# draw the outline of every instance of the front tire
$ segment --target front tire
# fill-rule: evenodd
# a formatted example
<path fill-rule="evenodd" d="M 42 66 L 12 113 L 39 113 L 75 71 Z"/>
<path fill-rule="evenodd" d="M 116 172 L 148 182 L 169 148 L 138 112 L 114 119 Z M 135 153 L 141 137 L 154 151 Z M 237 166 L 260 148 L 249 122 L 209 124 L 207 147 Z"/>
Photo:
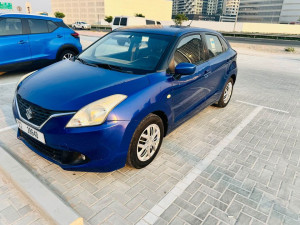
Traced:
<path fill-rule="evenodd" d="M 59 55 L 58 60 L 59 61 L 68 59 L 69 60 L 74 56 L 76 55 L 74 51 L 70 50 L 65 50 Z"/>
<path fill-rule="evenodd" d="M 127 159 L 127 163 L 128 165 L 138 169 L 142 168 L 148 165 L 153 161 L 157 154 L 161 146 L 164 134 L 164 127 L 162 119 L 156 115 L 151 113 L 143 119 L 136 129 L 133 135 L 129 148 Z"/>
<path fill-rule="evenodd" d="M 217 104 L 215 105 L 218 107 L 219 107 L 223 108 L 227 106 L 231 98 L 233 90 L 234 82 L 232 78 L 230 78 L 227 82 L 220 98 Z"/>

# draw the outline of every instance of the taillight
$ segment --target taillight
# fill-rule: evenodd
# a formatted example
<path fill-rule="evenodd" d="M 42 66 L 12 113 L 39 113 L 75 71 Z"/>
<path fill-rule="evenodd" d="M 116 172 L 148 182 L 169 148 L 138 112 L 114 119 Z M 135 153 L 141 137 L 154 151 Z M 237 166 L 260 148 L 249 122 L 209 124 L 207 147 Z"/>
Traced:
<path fill-rule="evenodd" d="M 79 34 L 76 32 L 70 34 L 75 38 L 79 38 Z"/>

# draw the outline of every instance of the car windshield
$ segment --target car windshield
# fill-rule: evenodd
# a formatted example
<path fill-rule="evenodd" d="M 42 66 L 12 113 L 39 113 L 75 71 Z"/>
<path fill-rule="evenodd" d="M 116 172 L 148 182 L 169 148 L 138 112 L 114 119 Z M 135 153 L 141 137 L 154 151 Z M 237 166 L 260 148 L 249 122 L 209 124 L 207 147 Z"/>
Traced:
<path fill-rule="evenodd" d="M 170 37 L 162 35 L 133 32 L 123 32 L 119 31 L 117 32 L 113 32 L 105 36 L 79 55 L 78 59 L 87 62 L 87 64 L 93 65 L 110 69 L 115 69 L 122 72 L 142 74 L 154 72 L 159 62 L 169 43 Z"/>
<path fill-rule="evenodd" d="M 82 24 L 86 24 L 86 22 L 79 22 Z"/>

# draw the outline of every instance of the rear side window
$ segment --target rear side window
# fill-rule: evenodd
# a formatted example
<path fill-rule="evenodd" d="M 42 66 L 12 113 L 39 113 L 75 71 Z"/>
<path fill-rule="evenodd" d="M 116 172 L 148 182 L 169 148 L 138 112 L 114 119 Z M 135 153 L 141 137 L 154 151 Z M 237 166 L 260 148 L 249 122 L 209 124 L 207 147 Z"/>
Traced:
<path fill-rule="evenodd" d="M 29 26 L 32 34 L 47 33 L 48 33 L 48 27 L 47 22 L 48 21 L 44 20 L 28 19 Z"/>
<path fill-rule="evenodd" d="M 47 21 L 48 27 L 48 31 L 51 32 L 53 32 L 56 28 L 57 30 L 57 25 L 51 21 Z"/>
<path fill-rule="evenodd" d="M 115 17 L 113 24 L 114 25 L 119 25 L 120 21 L 120 17 Z"/>
<path fill-rule="evenodd" d="M 221 43 L 218 37 L 214 35 L 205 35 L 206 39 L 206 44 L 208 49 L 209 57 L 211 58 L 216 56 L 222 53 L 223 52 L 223 48 Z"/>
<path fill-rule="evenodd" d="M 6 18 L 1 20 L 0 21 L 0 36 L 13 35 L 18 35 L 22 34 L 22 24 L 21 19 L 13 18 Z"/>
<path fill-rule="evenodd" d="M 161 25 L 161 22 L 157 21 L 157 25 Z"/>
<path fill-rule="evenodd" d="M 121 18 L 121 20 L 120 25 L 123 26 L 127 26 L 127 18 Z"/>
<path fill-rule="evenodd" d="M 205 56 L 203 50 L 203 46 L 202 41 L 200 35 L 193 35 L 186 37 L 181 40 L 174 54 L 174 58 L 175 64 L 176 65 L 183 62 L 198 64 L 202 61 L 204 61 Z"/>
<path fill-rule="evenodd" d="M 155 21 L 151 20 L 146 20 L 146 25 L 155 25 Z"/>

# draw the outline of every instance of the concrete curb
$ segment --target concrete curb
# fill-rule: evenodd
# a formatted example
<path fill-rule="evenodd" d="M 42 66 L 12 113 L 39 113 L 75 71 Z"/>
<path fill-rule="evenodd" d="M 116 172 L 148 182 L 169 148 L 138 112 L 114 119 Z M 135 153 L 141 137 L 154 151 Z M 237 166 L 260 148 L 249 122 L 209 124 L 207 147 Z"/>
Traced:
<path fill-rule="evenodd" d="M 4 173 L 14 184 L 17 188 L 31 200 L 35 203 L 37 207 L 53 220 L 56 224 L 61 225 L 83 225 L 83 218 L 78 215 L 71 207 L 67 205 L 47 187 L 32 174 L 22 165 L 8 153 L 4 149 L 0 147 L 0 168 Z"/>

